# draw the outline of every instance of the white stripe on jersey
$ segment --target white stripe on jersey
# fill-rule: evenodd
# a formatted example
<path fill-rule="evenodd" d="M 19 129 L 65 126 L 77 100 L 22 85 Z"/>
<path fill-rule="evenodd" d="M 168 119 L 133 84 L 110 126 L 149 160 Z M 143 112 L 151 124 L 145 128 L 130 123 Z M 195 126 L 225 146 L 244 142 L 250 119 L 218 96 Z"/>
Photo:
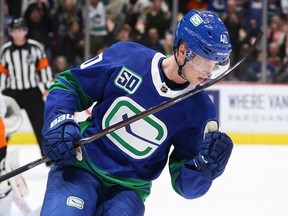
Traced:
<path fill-rule="evenodd" d="M 28 73 L 29 75 L 27 63 L 25 59 L 25 56 L 29 55 L 27 54 L 29 53 L 25 50 L 23 50 L 22 60 L 21 61 L 23 64 L 22 68 L 23 80 L 24 89 L 25 89 L 29 88 L 29 84 Z"/>
<path fill-rule="evenodd" d="M 12 59 L 14 66 L 15 71 L 14 69 L 15 79 L 15 83 L 12 82 L 12 84 L 17 85 L 14 87 L 20 90 L 24 89 L 23 88 L 22 81 L 21 83 L 22 79 L 21 75 L 22 73 L 22 65 L 20 64 L 23 64 L 23 59 L 21 59 L 21 53 L 23 53 L 23 51 L 21 52 L 18 51 L 20 50 L 15 50 L 17 51 L 12 52 Z"/>
<path fill-rule="evenodd" d="M 173 98 L 179 95 L 189 91 L 195 88 L 196 86 L 192 84 L 188 85 L 185 89 L 181 90 L 173 90 L 168 87 L 164 81 L 163 82 L 160 75 L 159 66 L 159 62 L 161 58 L 166 57 L 161 53 L 156 53 L 152 60 L 151 66 L 151 70 L 152 80 L 155 87 L 159 95 L 166 97 Z M 161 87 L 165 87 L 167 91 L 163 92 Z"/>

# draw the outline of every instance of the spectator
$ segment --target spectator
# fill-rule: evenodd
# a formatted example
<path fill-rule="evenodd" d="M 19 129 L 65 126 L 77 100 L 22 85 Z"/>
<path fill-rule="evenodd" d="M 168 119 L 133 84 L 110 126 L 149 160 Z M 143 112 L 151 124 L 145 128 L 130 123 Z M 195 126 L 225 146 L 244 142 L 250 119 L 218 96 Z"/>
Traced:
<path fill-rule="evenodd" d="M 106 9 L 104 5 L 101 1 L 102 0 L 90 0 L 89 15 L 90 24 L 89 22 L 90 32 L 90 44 L 91 42 L 90 54 L 93 56 L 97 53 L 102 46 L 108 33 L 107 31 L 106 20 Z"/>
<path fill-rule="evenodd" d="M 160 43 L 158 31 L 156 28 L 150 28 L 147 33 L 147 41 L 145 42 L 143 42 L 146 46 L 159 52 L 164 53 L 164 49 L 161 43 Z"/>
<path fill-rule="evenodd" d="M 53 19 L 55 23 L 55 27 L 53 28 L 57 29 L 57 36 L 58 50 L 55 51 L 56 55 L 57 53 L 58 55 L 63 48 L 64 38 L 69 34 L 71 25 L 75 20 L 79 23 L 81 31 L 83 30 L 83 19 L 81 9 L 82 8 L 77 5 L 76 0 L 64 0 L 62 1 L 61 1 L 53 15 Z"/>
<path fill-rule="evenodd" d="M 193 9 L 198 10 L 204 10 L 208 8 L 208 3 L 209 5 L 211 1 L 209 0 L 180 0 L 182 1 L 178 1 L 178 8 L 179 14 L 181 17 L 188 12 Z M 164 1 L 167 2 L 168 6 L 171 12 L 173 9 L 173 1 Z"/>
<path fill-rule="evenodd" d="M 274 66 L 276 70 L 279 70 L 280 69 L 282 65 L 282 61 L 279 55 L 279 47 L 277 43 L 275 42 L 273 42 L 269 44 L 268 49 L 268 57 L 267 61 L 269 65 L 270 64 Z"/>
<path fill-rule="evenodd" d="M 50 33 L 52 32 L 52 28 L 50 24 L 50 16 L 48 10 L 45 5 L 44 2 L 42 6 L 40 6 L 36 3 L 34 3 L 29 5 L 26 11 L 24 16 L 27 23 L 28 29 L 28 33 L 27 37 L 35 40 L 42 44 L 49 59 L 52 59 L 50 45 Z"/>
<path fill-rule="evenodd" d="M 286 0 L 281 0 L 281 9 L 282 13 L 286 15 L 287 18 L 288 15 L 288 1 Z"/>
<path fill-rule="evenodd" d="M 63 55 L 60 55 L 56 56 L 56 57 L 54 61 L 53 68 L 53 77 L 56 78 L 58 74 L 68 69 L 69 68 L 67 60 L 65 56 Z"/>
<path fill-rule="evenodd" d="M 252 64 L 251 69 L 252 74 L 254 74 L 255 75 L 257 79 L 252 81 L 259 81 L 261 80 L 262 72 L 262 52 L 259 52 L 257 56 L 257 60 Z M 274 77 L 277 71 L 274 65 L 270 64 L 267 61 L 266 69 L 266 73 L 265 75 L 267 79 L 266 81 L 269 82 L 273 81 L 273 77 Z"/>
<path fill-rule="evenodd" d="M 9 16 L 10 14 L 13 18 L 17 18 L 21 17 L 26 9 L 27 1 L 29 0 L 6 0 L 5 2 L 7 3 L 9 10 Z"/>
<path fill-rule="evenodd" d="M 173 33 L 170 31 L 168 31 L 168 33 L 167 31 L 164 39 L 163 42 L 164 55 L 169 57 L 169 56 L 173 55 L 173 38 L 174 40 Z"/>
<path fill-rule="evenodd" d="M 75 20 L 70 25 L 69 31 L 68 31 L 67 35 L 64 36 L 63 45 L 62 51 L 60 53 L 65 56 L 66 56 L 68 62 L 68 66 L 71 67 L 81 63 L 84 59 L 84 35 L 81 28 L 79 23 Z"/>
<path fill-rule="evenodd" d="M 187 10 L 189 11 L 193 9 L 200 10 L 204 10 L 208 8 L 208 4 L 207 1 L 203 0 L 190 0 L 188 1 L 187 2 Z"/>
<path fill-rule="evenodd" d="M 240 21 L 239 15 L 237 13 L 237 6 L 235 0 L 228 0 L 227 3 L 227 11 L 221 14 L 221 18 L 223 21 L 229 32 L 230 38 L 234 48 L 233 51 L 233 53 L 231 57 L 231 64 L 232 64 L 239 59 L 240 51 L 241 47 L 241 43 L 240 32 L 242 27 Z"/>
<path fill-rule="evenodd" d="M 164 10 L 162 4 L 163 3 L 162 0 L 153 0 L 151 5 L 147 13 L 145 14 L 143 14 L 143 19 L 145 27 L 145 32 L 149 32 L 147 31 L 151 28 L 155 28 L 158 30 L 159 38 L 160 40 L 165 38 L 165 33 L 171 26 L 171 13 L 168 9 L 168 8 L 167 4 Z"/>
<path fill-rule="evenodd" d="M 50 10 L 53 8 L 50 6 L 51 2 L 52 1 L 44 0 L 28 0 L 28 3 L 26 7 L 25 5 L 25 9 L 23 14 L 25 14 L 26 11 L 30 9 L 29 8 L 37 6 L 37 7 L 40 11 L 41 15 L 45 21 L 46 22 L 50 22 Z"/>
<path fill-rule="evenodd" d="M 278 5 L 278 0 L 268 0 L 267 6 L 268 10 L 267 12 L 268 14 L 268 23 L 269 21 L 273 16 L 278 15 L 279 15 L 281 10 L 280 5 L 279 3 Z"/>
<path fill-rule="evenodd" d="M 277 83 L 288 83 L 288 61 L 287 61 L 275 76 L 273 81 Z"/>
<path fill-rule="evenodd" d="M 139 16 L 145 13 L 149 8 L 151 4 L 152 3 L 148 0 L 136 0 L 134 4 L 131 5 L 131 9 L 127 11 L 129 11 L 129 15 L 126 15 L 126 23 L 128 23 L 132 28 L 132 30 L 137 31 L 137 33 L 143 34 L 145 30 L 144 21 L 142 16 Z"/>
<path fill-rule="evenodd" d="M 126 23 L 124 23 L 118 28 L 116 28 L 106 36 L 105 43 L 105 45 L 110 46 L 115 43 L 120 41 L 124 42 L 125 41 L 131 41 L 133 40 L 132 35 L 132 29 L 130 25 Z M 109 24 L 109 19 L 108 22 Z"/>
<path fill-rule="evenodd" d="M 208 2 L 208 5 L 207 10 L 211 10 L 217 13 L 221 13 L 225 11 L 226 11 L 227 7 L 227 1 L 211 0 L 206 1 Z"/>
<path fill-rule="evenodd" d="M 106 6 L 106 12 L 107 20 L 109 20 L 115 24 L 116 31 L 120 30 L 119 29 L 125 21 L 125 16 L 124 12 L 127 13 L 127 2 L 125 2 L 122 0 L 109 0 L 107 5 Z"/>
<path fill-rule="evenodd" d="M 247 33 L 243 41 L 243 43 L 245 43 L 252 44 L 253 42 L 257 37 L 261 31 L 261 29 L 257 27 L 258 25 L 257 26 L 257 21 L 255 19 L 251 19 L 250 22 L 250 28 Z"/>
<path fill-rule="evenodd" d="M 284 62 L 288 61 L 288 21 L 286 21 L 282 26 L 283 35 L 282 36 L 279 41 L 279 46 L 280 48 L 279 55 L 282 60 L 282 62 Z"/>
<path fill-rule="evenodd" d="M 245 15 L 245 22 L 243 23 L 245 26 L 246 30 L 250 31 L 250 27 L 249 24 L 251 19 L 255 19 L 257 24 L 257 27 L 260 28 L 261 28 L 262 24 L 262 18 L 263 4 L 262 0 L 247 0 L 247 9 Z M 246 22 L 246 26 L 245 24 Z"/>
<path fill-rule="evenodd" d="M 267 33 L 267 37 L 268 43 L 275 42 L 279 44 L 281 39 L 282 38 L 283 38 L 284 33 L 282 29 L 283 23 L 283 22 L 280 16 L 276 15 L 271 18 L 271 21 L 269 27 L 268 25 Z"/>
<path fill-rule="evenodd" d="M 255 60 L 254 56 L 251 56 L 251 57 L 247 59 L 238 66 L 234 71 L 227 79 L 229 79 L 229 81 L 256 81 L 258 80 L 257 73 L 252 70 L 251 69 L 256 60 Z M 245 43 L 243 44 L 242 44 L 239 55 L 239 58 L 243 57 L 247 55 L 247 52 L 251 44 Z M 257 56 L 257 53 L 256 54 Z"/>
<path fill-rule="evenodd" d="M 13 21 L 13 17 L 9 12 L 9 8 L 6 2 L 4 2 L 3 12 L 4 16 L 4 24 L 3 29 L 4 29 L 3 42 L 4 43 L 8 42 L 10 38 L 8 30 L 9 28 L 10 23 Z M 1 40 L 0 43 L 2 42 Z"/>
<path fill-rule="evenodd" d="M 116 37 L 116 40 L 119 41 L 127 41 L 131 40 L 131 33 L 132 29 L 131 29 L 130 25 L 127 24 L 123 24 L 120 28 L 118 33 Z"/>

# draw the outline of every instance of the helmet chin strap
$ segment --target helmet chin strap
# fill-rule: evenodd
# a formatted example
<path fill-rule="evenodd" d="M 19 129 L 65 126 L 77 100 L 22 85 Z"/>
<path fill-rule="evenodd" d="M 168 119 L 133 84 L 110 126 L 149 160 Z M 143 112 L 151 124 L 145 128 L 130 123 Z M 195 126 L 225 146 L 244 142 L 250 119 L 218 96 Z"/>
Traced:
<path fill-rule="evenodd" d="M 182 69 L 185 65 L 187 61 L 185 57 L 185 59 L 183 64 L 181 66 L 179 63 L 176 56 L 176 52 L 177 48 L 174 48 L 173 52 L 174 50 L 174 57 L 176 62 L 178 66 L 178 75 L 185 80 L 187 80 L 188 81 L 186 77 L 184 77 L 182 70 Z"/>

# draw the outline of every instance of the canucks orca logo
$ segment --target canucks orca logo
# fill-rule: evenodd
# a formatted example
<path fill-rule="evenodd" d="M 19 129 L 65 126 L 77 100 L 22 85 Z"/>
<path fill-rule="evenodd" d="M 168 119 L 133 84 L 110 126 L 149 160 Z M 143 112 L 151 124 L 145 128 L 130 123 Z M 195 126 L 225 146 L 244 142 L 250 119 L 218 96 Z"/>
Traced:
<path fill-rule="evenodd" d="M 79 209 L 83 209 L 84 207 L 84 200 L 78 197 L 73 196 L 69 196 L 67 199 L 66 204 L 69 206 L 74 207 Z"/>
<path fill-rule="evenodd" d="M 108 134 L 107 137 L 118 147 L 124 152 L 133 158 L 138 159 L 142 159 L 147 157 L 151 155 L 161 144 L 167 137 L 167 129 L 164 123 L 158 119 L 154 115 L 150 115 L 114 131 Z M 116 99 L 104 115 L 102 123 L 102 128 L 107 128 L 136 114 L 138 114 L 144 111 L 144 108 L 142 107 L 130 98 L 126 97 L 121 97 Z"/>
<path fill-rule="evenodd" d="M 199 14 L 197 14 L 193 15 L 190 19 L 191 23 L 195 26 L 199 26 L 202 22 L 203 24 L 203 19 L 201 18 Z"/>
<path fill-rule="evenodd" d="M 127 93 L 132 94 L 137 90 L 140 85 L 142 81 L 142 77 L 137 74 L 128 68 L 124 66 L 123 66 L 114 81 L 115 85 L 120 88 L 127 92 Z"/>

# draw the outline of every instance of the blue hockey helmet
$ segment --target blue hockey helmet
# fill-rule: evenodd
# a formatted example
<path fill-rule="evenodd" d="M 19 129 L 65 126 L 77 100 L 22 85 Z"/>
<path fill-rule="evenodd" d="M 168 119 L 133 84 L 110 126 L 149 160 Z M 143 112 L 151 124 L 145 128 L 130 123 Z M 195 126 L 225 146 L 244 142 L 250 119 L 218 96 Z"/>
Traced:
<path fill-rule="evenodd" d="M 210 60 L 215 61 L 222 62 L 228 60 L 229 57 L 232 50 L 230 39 L 228 32 L 224 24 L 217 15 L 213 12 L 209 11 L 205 11 L 191 10 L 181 19 L 177 26 L 175 31 L 174 48 L 175 50 L 178 46 L 180 41 L 182 41 L 186 44 L 187 48 L 187 53 L 186 60 L 192 60 L 193 56 L 198 55 Z"/>

